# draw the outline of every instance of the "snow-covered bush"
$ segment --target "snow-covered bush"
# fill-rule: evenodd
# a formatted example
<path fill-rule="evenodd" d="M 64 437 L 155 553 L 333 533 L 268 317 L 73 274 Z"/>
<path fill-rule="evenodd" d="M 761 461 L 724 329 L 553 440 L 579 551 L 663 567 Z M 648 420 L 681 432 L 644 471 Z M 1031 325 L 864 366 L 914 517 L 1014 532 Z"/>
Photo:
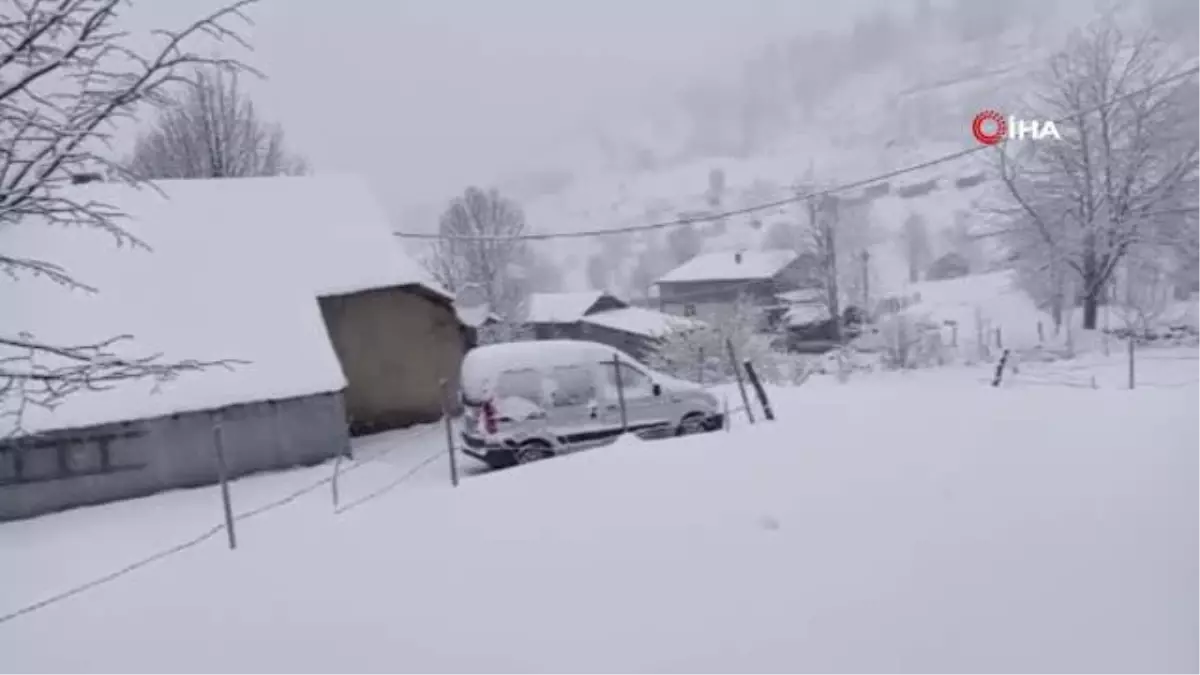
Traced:
<path fill-rule="evenodd" d="M 659 338 L 656 350 L 648 356 L 648 365 L 660 371 L 682 379 L 706 383 L 725 382 L 735 376 L 730 362 L 727 341 L 732 343 L 738 361 L 751 360 L 763 380 L 774 382 L 780 378 L 777 352 L 772 349 L 772 336 L 760 331 L 763 316 L 760 309 L 749 302 L 741 301 L 726 306 L 709 310 L 694 323 L 676 328 Z"/>
<path fill-rule="evenodd" d="M 890 369 L 906 369 L 921 368 L 944 364 L 947 357 L 939 326 L 919 316 L 915 316 L 907 312 L 900 312 L 883 317 L 875 326 L 874 340 L 882 357 L 883 366 Z"/>

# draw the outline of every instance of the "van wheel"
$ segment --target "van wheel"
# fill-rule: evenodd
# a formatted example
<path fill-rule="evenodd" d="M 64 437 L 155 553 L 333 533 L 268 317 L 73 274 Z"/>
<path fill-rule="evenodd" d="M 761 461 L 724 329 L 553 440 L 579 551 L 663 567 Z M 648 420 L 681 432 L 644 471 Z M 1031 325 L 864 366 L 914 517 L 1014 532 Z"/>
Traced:
<path fill-rule="evenodd" d="M 705 424 L 706 416 L 702 413 L 690 413 L 685 415 L 676 431 L 676 436 L 682 436 L 705 432 L 706 430 Z"/>
<path fill-rule="evenodd" d="M 549 444 L 541 440 L 533 440 L 523 443 L 518 449 L 516 455 L 517 464 L 525 464 L 550 458 L 554 456 L 553 450 Z"/>

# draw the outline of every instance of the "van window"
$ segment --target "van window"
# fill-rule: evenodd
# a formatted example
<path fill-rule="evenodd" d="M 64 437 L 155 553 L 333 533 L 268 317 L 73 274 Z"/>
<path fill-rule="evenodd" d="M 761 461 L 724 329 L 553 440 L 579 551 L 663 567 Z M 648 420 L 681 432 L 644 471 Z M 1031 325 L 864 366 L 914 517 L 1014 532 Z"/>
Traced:
<path fill-rule="evenodd" d="M 586 405 L 597 397 L 596 384 L 592 370 L 585 366 L 564 366 L 554 368 L 551 372 L 551 383 L 553 387 L 551 394 L 551 401 L 553 405 L 562 407 Z"/>
<path fill-rule="evenodd" d="M 497 395 L 501 397 L 517 397 L 525 399 L 539 406 L 544 404 L 543 375 L 540 371 L 533 369 L 523 369 L 521 370 L 510 370 L 502 372 L 497 379 Z"/>
<path fill-rule="evenodd" d="M 648 397 L 652 395 L 652 383 L 647 375 L 625 363 L 621 362 L 615 365 L 619 368 L 620 378 L 620 384 L 624 391 L 624 395 L 629 398 Z M 617 396 L 617 386 L 616 371 L 612 362 L 606 362 L 602 364 L 607 386 L 611 392 L 612 398 Z"/>

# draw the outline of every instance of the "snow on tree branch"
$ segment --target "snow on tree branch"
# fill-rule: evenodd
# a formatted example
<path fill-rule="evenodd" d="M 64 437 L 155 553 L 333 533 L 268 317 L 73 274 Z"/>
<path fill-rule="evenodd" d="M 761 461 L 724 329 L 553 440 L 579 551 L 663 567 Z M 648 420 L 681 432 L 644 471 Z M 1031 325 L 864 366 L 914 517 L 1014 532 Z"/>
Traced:
<path fill-rule="evenodd" d="M 164 105 L 175 87 L 188 85 L 197 67 L 209 67 L 235 73 L 249 68 L 233 58 L 202 55 L 187 48 L 193 41 L 214 39 L 249 46 L 230 23 L 249 20 L 242 11 L 257 0 L 238 0 L 180 29 L 153 31 L 159 45 L 146 53 L 130 47 L 130 36 L 119 27 L 122 10 L 131 4 L 129 0 L 30 0 L 9 3 L 0 22 L 0 232 L 13 226 L 68 226 L 97 229 L 110 234 L 118 246 L 146 246 L 120 225 L 125 215 L 112 205 L 80 198 L 69 189 L 80 175 L 101 172 L 130 183 L 137 180 L 106 154 L 118 123 L 135 119 L 144 108 Z M 28 405 L 53 406 L 75 392 L 109 386 L 118 381 L 148 378 L 163 382 L 180 373 L 228 363 L 164 362 L 158 356 L 120 357 L 112 350 L 129 335 L 90 345 L 55 345 L 27 333 L 4 334 L 0 328 L 0 411 L 17 422 Z M 0 268 L 9 283 L 38 278 L 85 293 L 96 290 L 54 262 L 7 254 L 0 237 Z"/>
<path fill-rule="evenodd" d="M 1046 118 L 1061 119 L 1062 140 L 1033 142 L 1013 156 L 1001 145 L 997 154 L 1007 212 L 1001 236 L 1013 259 L 1029 270 L 1053 278 L 1048 284 L 1059 295 L 1065 286 L 1075 289 L 1068 303 L 1082 303 L 1084 328 L 1094 329 L 1100 305 L 1117 268 L 1133 249 L 1156 249 L 1163 264 L 1173 266 L 1196 255 L 1195 214 L 1197 206 L 1197 91 L 1194 79 L 1162 82 L 1177 69 L 1169 62 L 1167 49 L 1150 35 L 1128 36 L 1111 17 L 1073 38 L 1065 51 L 1051 59 L 1043 78 L 1039 103 Z"/>

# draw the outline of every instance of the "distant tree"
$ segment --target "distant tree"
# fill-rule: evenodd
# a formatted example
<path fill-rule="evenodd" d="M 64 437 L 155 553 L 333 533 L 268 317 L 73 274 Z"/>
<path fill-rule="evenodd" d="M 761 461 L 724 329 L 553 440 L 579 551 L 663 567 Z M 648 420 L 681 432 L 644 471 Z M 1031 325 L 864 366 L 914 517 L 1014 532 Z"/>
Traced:
<path fill-rule="evenodd" d="M 769 225 L 764 236 L 763 245 L 764 250 L 780 250 L 799 251 L 804 245 L 804 229 L 795 223 L 784 220 L 777 220 Z"/>
<path fill-rule="evenodd" d="M 924 218 L 917 214 L 913 213 L 905 220 L 901 234 L 901 238 L 908 267 L 909 282 L 914 283 L 921 280 L 921 274 L 930 264 L 932 260 L 932 242 Z"/>
<path fill-rule="evenodd" d="M 470 285 L 478 286 L 491 311 L 505 320 L 518 321 L 529 291 L 528 272 L 533 256 L 527 241 L 516 238 L 526 233 L 526 221 L 521 207 L 494 189 L 486 190 L 469 186 L 462 195 L 451 200 L 439 220 L 439 234 L 444 238 L 438 239 L 425 263 L 436 280 L 452 292 Z"/>
<path fill-rule="evenodd" d="M 686 226 L 676 227 L 669 231 L 666 237 L 668 249 L 671 257 L 671 262 L 675 265 L 680 265 L 692 259 L 703 250 L 703 238 L 696 226 L 688 225 Z"/>
<path fill-rule="evenodd" d="M 715 168 L 710 171 L 708 179 L 708 189 L 706 195 L 706 201 L 711 208 L 718 209 L 721 207 L 726 187 L 726 180 L 724 171 L 719 168 Z"/>
<path fill-rule="evenodd" d="M 964 257 L 954 252 L 950 252 L 940 257 L 931 264 L 926 272 L 925 278 L 931 281 L 952 279 L 968 275 L 971 271 L 969 264 Z"/>
<path fill-rule="evenodd" d="M 137 137 L 128 165 L 131 172 L 144 179 L 170 179 L 244 177 L 303 174 L 308 171 L 307 161 L 287 148 L 282 127 L 263 118 L 240 85 L 236 75 L 227 75 L 223 70 L 211 68 L 197 71 L 194 83 L 162 108 L 150 127 Z"/>
<path fill-rule="evenodd" d="M 610 288 L 611 283 L 610 264 L 606 261 L 602 253 L 597 253 L 590 257 L 588 261 L 586 271 L 589 284 L 591 288 L 599 290 Z"/>

